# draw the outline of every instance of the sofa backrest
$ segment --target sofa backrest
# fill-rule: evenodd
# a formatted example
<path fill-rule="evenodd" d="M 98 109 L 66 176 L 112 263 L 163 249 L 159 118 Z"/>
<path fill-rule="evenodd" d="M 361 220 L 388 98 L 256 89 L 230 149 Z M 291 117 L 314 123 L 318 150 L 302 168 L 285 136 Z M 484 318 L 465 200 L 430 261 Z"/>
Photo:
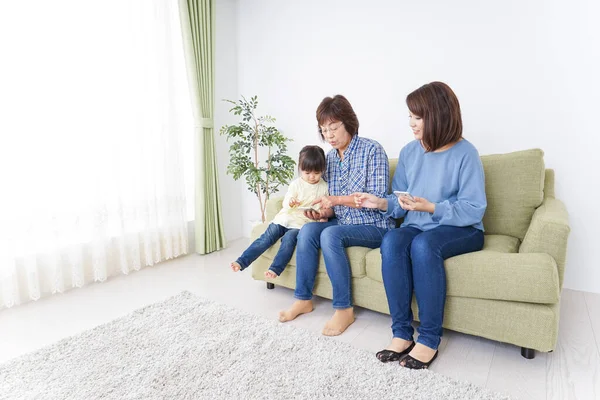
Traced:
<path fill-rule="evenodd" d="M 513 236 L 522 240 L 529 226 L 534 211 L 542 203 L 544 196 L 544 181 L 546 173 L 543 158 L 543 152 L 540 148 L 503 154 L 485 155 L 481 157 L 485 175 L 487 200 L 488 204 L 483 220 L 484 227 L 486 234 L 497 234 Z M 398 160 L 390 158 L 390 177 L 393 177 Z"/>
<path fill-rule="evenodd" d="M 507 235 L 523 239 L 531 221 L 535 209 L 541 205 L 544 195 L 544 188 L 545 168 L 543 158 L 543 152 L 540 148 L 509 153 L 481 156 L 486 182 L 486 193 L 488 204 L 483 222 L 486 233 Z"/>

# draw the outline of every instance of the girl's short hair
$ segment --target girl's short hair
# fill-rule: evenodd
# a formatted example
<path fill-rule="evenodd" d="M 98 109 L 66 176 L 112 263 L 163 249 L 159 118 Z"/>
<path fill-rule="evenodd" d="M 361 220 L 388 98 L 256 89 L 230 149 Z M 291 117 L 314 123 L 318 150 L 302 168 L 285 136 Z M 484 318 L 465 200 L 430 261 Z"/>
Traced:
<path fill-rule="evenodd" d="M 326 168 L 326 159 L 324 151 L 321 147 L 314 145 L 308 145 L 303 148 L 300 152 L 299 157 L 298 167 L 299 171 L 314 172 L 319 172 L 323 173 Z"/>
<path fill-rule="evenodd" d="M 321 126 L 329 121 L 335 122 L 340 121 L 343 123 L 346 130 L 352 137 L 358 134 L 359 123 L 356 115 L 349 101 L 342 95 L 337 94 L 333 97 L 328 97 L 324 98 L 318 107 L 316 113 L 316 117 L 318 124 L 318 130 L 323 141 L 325 140 L 324 136 L 322 132 Z"/>
<path fill-rule="evenodd" d="M 459 102 L 455 94 L 449 86 L 442 82 L 432 82 L 422 86 L 408 95 L 406 99 L 407 106 L 412 114 L 423 118 L 424 126 L 422 142 L 427 152 L 434 151 L 450 143 L 456 142 L 462 138 L 462 123 L 461 112 Z"/>

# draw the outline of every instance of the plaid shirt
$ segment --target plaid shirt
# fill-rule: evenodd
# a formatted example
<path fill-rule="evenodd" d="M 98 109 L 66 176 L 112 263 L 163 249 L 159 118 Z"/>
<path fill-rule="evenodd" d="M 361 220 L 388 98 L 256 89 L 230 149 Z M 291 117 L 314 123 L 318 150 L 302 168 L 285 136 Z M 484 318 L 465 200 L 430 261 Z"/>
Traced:
<path fill-rule="evenodd" d="M 344 152 L 344 159 L 342 163 L 336 148 L 327 153 L 327 168 L 323 178 L 328 182 L 329 194 L 333 196 L 346 196 L 358 192 L 370 193 L 382 198 L 388 193 L 389 171 L 389 165 L 388 158 L 382 146 L 376 141 L 354 135 L 348 147 Z M 334 206 L 334 211 L 340 225 L 373 225 L 386 229 L 392 229 L 395 225 L 394 221 L 377 210 L 364 208 L 358 209 L 345 206 Z"/>

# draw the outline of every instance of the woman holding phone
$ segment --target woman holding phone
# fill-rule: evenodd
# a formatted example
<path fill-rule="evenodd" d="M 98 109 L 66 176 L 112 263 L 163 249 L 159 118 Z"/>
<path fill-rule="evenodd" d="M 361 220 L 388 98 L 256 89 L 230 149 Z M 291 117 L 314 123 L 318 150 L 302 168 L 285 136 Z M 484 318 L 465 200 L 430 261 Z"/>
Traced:
<path fill-rule="evenodd" d="M 446 292 L 445 259 L 482 249 L 484 240 L 482 219 L 487 205 L 486 199 L 483 168 L 476 148 L 462 136 L 462 120 L 458 99 L 449 86 L 441 82 L 431 82 L 408 94 L 406 101 L 409 111 L 409 123 L 415 138 L 401 150 L 391 189 L 399 194 L 382 198 L 364 193 L 357 193 L 355 197 L 356 206 L 379 209 L 382 215 L 405 219 L 400 228 L 389 231 L 384 237 L 381 247 L 383 280 L 391 316 L 393 339 L 387 348 L 376 354 L 381 362 L 399 361 L 402 366 L 413 369 L 427 368 L 436 357 L 441 338 Z M 417 343 L 413 338 L 411 299 L 414 291 L 418 305 L 420 325 Z"/>

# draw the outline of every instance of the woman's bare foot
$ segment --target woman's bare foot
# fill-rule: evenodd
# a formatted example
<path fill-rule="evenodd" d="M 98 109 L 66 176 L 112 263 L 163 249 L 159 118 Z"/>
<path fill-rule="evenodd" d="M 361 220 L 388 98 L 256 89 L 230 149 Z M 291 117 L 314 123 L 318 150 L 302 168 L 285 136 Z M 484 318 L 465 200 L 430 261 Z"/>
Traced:
<path fill-rule="evenodd" d="M 393 351 L 397 353 L 400 353 L 404 351 L 413 344 L 413 341 L 408 341 L 400 338 L 394 337 L 391 342 L 390 345 L 385 349 Z"/>
<path fill-rule="evenodd" d="M 333 316 L 326 324 L 322 332 L 323 335 L 330 336 L 335 336 L 339 335 L 345 331 L 355 320 L 352 306 L 351 308 L 341 309 L 336 310 Z"/>
<path fill-rule="evenodd" d="M 424 363 L 429 363 L 436 354 L 437 350 L 432 349 L 420 343 L 416 343 L 415 347 L 410 351 L 409 355 L 415 359 Z M 404 359 L 400 363 L 401 366 L 405 366 L 406 363 Z"/>
<path fill-rule="evenodd" d="M 266 270 L 264 274 L 266 278 L 270 279 L 274 279 L 278 277 L 278 275 L 274 272 L 270 270 Z"/>
<path fill-rule="evenodd" d="M 235 261 L 230 264 L 230 265 L 233 272 L 237 272 L 241 270 L 241 268 L 240 264 Z"/>
<path fill-rule="evenodd" d="M 312 300 L 296 300 L 288 310 L 282 311 L 279 314 L 279 322 L 285 322 L 290 321 L 294 319 L 298 316 L 305 313 L 309 313 L 313 311 L 313 305 Z"/>

